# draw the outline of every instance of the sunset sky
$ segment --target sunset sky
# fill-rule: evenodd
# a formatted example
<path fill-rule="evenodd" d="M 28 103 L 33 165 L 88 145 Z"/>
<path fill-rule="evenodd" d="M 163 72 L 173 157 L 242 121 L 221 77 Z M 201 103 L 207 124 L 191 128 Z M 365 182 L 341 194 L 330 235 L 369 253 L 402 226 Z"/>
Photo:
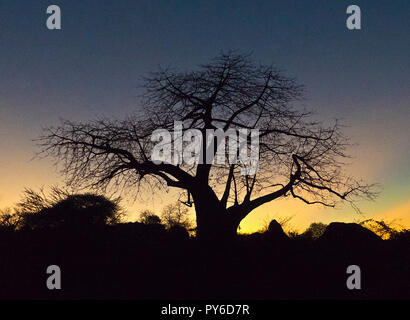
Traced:
<path fill-rule="evenodd" d="M 0 209 L 13 205 L 20 197 L 24 187 L 38 188 L 63 183 L 51 160 L 32 159 L 38 149 L 32 140 L 40 135 L 42 127 L 58 124 L 59 119 L 86 120 L 101 116 L 123 118 L 139 107 L 137 86 L 141 77 L 161 66 L 173 66 L 182 70 L 189 70 L 217 55 L 220 51 L 233 49 L 252 54 L 256 61 L 277 66 L 306 86 L 306 99 L 301 106 L 314 110 L 323 121 L 340 117 L 348 127 L 344 131 L 358 145 L 350 151 L 354 158 L 349 172 L 370 182 L 381 183 L 382 191 L 376 202 L 359 204 L 364 214 L 359 216 L 350 206 L 341 206 L 337 209 L 309 206 L 292 199 L 273 202 L 257 209 L 242 224 L 243 231 L 254 231 L 271 219 L 292 216 L 291 224 L 302 232 L 311 222 L 352 221 L 367 218 L 399 219 L 398 223 L 410 228 L 410 146 L 410 31 L 410 4 L 409 0 L 381 1 L 305 0 L 231 1 L 155 1 L 149 0 L 127 1 L 123 0 L 41 1 L 5 0 L 0 2 Z M 148 197 L 133 204 L 126 201 L 131 220 L 135 220 L 137 211 L 147 207 L 157 212 L 171 200 L 170 196 Z M 346 8 L 351 4 L 359 5 L 362 12 L 362 30 L 349 31 L 346 27 Z M 62 12 L 62 31 L 46 29 L 47 7 L 53 4 L 59 5 Z"/>

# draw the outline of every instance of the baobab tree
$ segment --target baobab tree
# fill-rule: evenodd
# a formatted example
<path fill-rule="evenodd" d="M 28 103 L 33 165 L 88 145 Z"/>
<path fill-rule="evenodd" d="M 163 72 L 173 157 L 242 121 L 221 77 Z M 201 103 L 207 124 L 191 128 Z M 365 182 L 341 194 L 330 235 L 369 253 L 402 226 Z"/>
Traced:
<path fill-rule="evenodd" d="M 250 57 L 234 53 L 221 54 L 206 65 L 200 65 L 195 71 L 181 72 L 170 69 L 160 70 L 144 79 L 141 97 L 141 111 L 121 121 L 108 119 L 79 123 L 64 121 L 60 126 L 48 128 L 39 140 L 43 155 L 55 157 L 61 164 L 69 185 L 101 189 L 111 187 L 139 191 L 145 186 L 152 188 L 179 188 L 188 194 L 186 204 L 195 207 L 198 237 L 220 239 L 234 236 L 241 221 L 257 207 L 283 197 L 292 197 L 309 205 L 317 204 L 333 207 L 340 201 L 346 201 L 355 206 L 355 201 L 365 198 L 372 199 L 375 195 L 372 187 L 344 174 L 343 167 L 348 155 L 349 139 L 344 136 L 338 122 L 328 125 L 314 120 L 311 112 L 296 108 L 294 103 L 303 98 L 303 87 L 272 66 L 257 65 Z M 173 133 L 175 121 L 182 123 L 182 132 L 194 129 L 199 130 L 203 136 L 200 153 L 208 157 L 220 143 L 210 144 L 204 143 L 207 130 L 220 130 L 259 129 L 259 161 L 258 170 L 251 174 L 243 174 L 243 163 L 214 163 L 176 163 L 170 162 L 154 163 L 151 156 L 155 144 L 150 137 L 156 129 L 166 129 Z M 174 134 L 171 143 L 176 143 Z"/>

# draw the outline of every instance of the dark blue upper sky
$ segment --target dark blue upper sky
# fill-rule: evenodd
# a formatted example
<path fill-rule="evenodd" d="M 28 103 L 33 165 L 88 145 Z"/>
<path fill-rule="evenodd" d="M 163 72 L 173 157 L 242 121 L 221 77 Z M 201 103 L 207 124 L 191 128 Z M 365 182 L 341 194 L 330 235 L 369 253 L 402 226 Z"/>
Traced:
<path fill-rule="evenodd" d="M 31 151 L 31 141 L 43 126 L 55 123 L 60 117 L 85 120 L 99 115 L 123 117 L 139 105 L 137 99 L 139 78 L 161 65 L 189 69 L 198 64 L 206 62 L 223 50 L 235 49 L 246 53 L 253 52 L 254 59 L 263 63 L 274 64 L 291 76 L 295 76 L 307 89 L 307 100 L 303 103 L 328 118 L 342 117 L 352 126 L 351 133 L 361 143 L 368 143 L 370 152 L 396 154 L 402 152 L 395 168 L 408 168 L 409 138 L 408 121 L 409 117 L 410 53 L 410 0 L 386 0 L 358 1 L 330 0 L 207 1 L 99 0 L 34 1 L 18 0 L 0 0 L 0 146 L 3 151 L 3 163 L 9 161 L 17 151 L 11 147 L 17 145 Z M 349 31 L 346 27 L 346 7 L 352 4 L 359 5 L 362 11 L 362 31 Z M 53 4 L 59 5 L 62 12 L 62 30 L 49 31 L 46 27 L 46 8 Z"/>
<path fill-rule="evenodd" d="M 329 104 L 324 108 L 337 109 L 347 100 L 361 102 L 363 97 L 385 98 L 385 92 L 398 97 L 409 84 L 410 22 L 410 1 L 376 1 L 272 0 L 266 1 L 187 1 L 42 1 L 2 0 L 0 7 L 0 95 L 7 103 L 0 108 L 11 108 L 21 112 L 28 122 L 41 118 L 51 111 L 64 115 L 70 115 L 70 110 L 75 113 L 120 113 L 136 104 L 135 95 L 139 77 L 161 65 L 189 68 L 214 56 L 221 50 L 238 49 L 244 52 L 253 52 L 255 59 L 265 63 L 273 63 L 297 78 L 308 87 L 308 99 L 336 99 L 340 105 Z M 363 29 L 359 31 L 348 31 L 345 24 L 347 6 L 354 3 L 361 7 Z M 62 31 L 49 31 L 45 26 L 47 5 L 58 4 L 62 11 Z M 29 114 L 22 96 L 30 103 L 36 114 Z M 17 98 L 23 99 L 18 105 L 7 104 Z"/>

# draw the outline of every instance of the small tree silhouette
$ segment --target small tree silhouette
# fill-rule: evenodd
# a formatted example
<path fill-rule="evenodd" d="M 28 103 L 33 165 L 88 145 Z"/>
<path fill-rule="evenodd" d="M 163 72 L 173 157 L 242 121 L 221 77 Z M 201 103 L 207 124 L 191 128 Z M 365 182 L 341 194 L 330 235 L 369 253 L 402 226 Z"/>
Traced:
<path fill-rule="evenodd" d="M 18 230 L 21 226 L 23 220 L 21 215 L 18 211 L 14 210 L 11 208 L 5 208 L 7 209 L 0 210 L 0 230 L 14 231 Z"/>
<path fill-rule="evenodd" d="M 166 228 L 170 229 L 170 228 L 179 226 L 184 228 L 188 230 L 193 228 L 193 225 L 189 218 L 188 214 L 189 214 L 188 208 L 183 205 L 180 201 L 175 202 L 164 207 L 163 211 L 161 216 Z"/>
<path fill-rule="evenodd" d="M 327 225 L 323 223 L 317 222 L 319 223 L 311 223 L 311 224 L 301 236 L 305 238 L 313 239 L 317 239 L 318 238 L 325 232 Z"/>
<path fill-rule="evenodd" d="M 357 223 L 372 231 L 382 238 L 383 239 L 387 239 L 396 237 L 400 232 L 400 231 L 404 229 L 403 227 L 396 223 L 396 221 L 386 221 L 382 219 L 381 220 L 371 219 L 367 219 Z"/>
<path fill-rule="evenodd" d="M 26 189 L 23 198 L 17 206 L 17 215 L 22 218 L 21 225 L 22 228 L 33 229 L 37 229 L 57 227 L 79 227 L 112 224 L 120 222 L 123 213 L 119 205 L 120 199 L 111 200 L 102 195 L 97 195 L 88 193 L 84 194 L 71 194 L 61 189 L 53 188 L 51 193 L 47 198 L 42 189 L 39 193 L 31 189 Z"/>
<path fill-rule="evenodd" d="M 144 224 L 161 224 L 161 218 L 153 213 L 153 212 L 149 210 L 145 210 L 140 213 L 140 222 Z"/>

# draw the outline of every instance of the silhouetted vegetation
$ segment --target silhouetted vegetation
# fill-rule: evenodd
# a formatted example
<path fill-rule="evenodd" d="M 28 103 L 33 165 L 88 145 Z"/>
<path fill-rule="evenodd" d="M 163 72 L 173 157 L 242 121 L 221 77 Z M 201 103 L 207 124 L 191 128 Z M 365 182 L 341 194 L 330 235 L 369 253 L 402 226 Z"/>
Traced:
<path fill-rule="evenodd" d="M 269 221 L 264 231 L 248 235 L 237 235 L 238 225 L 257 207 L 283 197 L 291 197 L 306 204 L 333 207 L 340 201 L 346 201 L 356 209 L 356 201 L 360 199 L 374 199 L 377 194 L 373 186 L 345 175 L 343 169 L 350 143 L 338 122 L 328 125 L 314 120 L 311 113 L 294 108 L 293 103 L 303 97 L 303 88 L 294 80 L 271 66 L 259 66 L 248 57 L 230 52 L 218 56 L 209 63 L 189 72 L 161 70 L 145 79 L 142 101 L 144 111 L 120 121 L 106 119 L 87 122 L 64 121 L 61 125 L 47 129 L 39 140 L 41 155 L 54 157 L 59 163 L 70 187 L 82 187 L 103 192 L 110 187 L 116 191 L 131 189 L 137 192 L 147 186 L 151 189 L 177 188 L 187 195 L 186 201 L 169 204 L 160 214 L 149 211 L 140 212 L 139 222 L 123 222 L 119 199 L 110 199 L 99 193 L 71 193 L 55 187 L 49 195 L 27 189 L 21 202 L 13 208 L 0 213 L 0 298 L 47 298 L 66 299 L 97 298 L 180 299 L 237 299 L 410 298 L 410 247 L 408 230 L 396 230 L 383 221 L 368 220 L 360 224 L 332 223 L 328 225 L 314 223 L 302 234 L 290 226 L 290 218 Z M 173 133 L 172 145 L 176 142 L 175 120 L 182 125 L 182 132 L 196 128 L 203 140 L 207 141 L 206 131 L 218 129 L 225 134 L 230 131 L 259 129 L 259 156 L 258 171 L 251 172 L 246 162 L 215 164 L 214 153 L 218 141 L 216 136 L 211 137 L 214 144 L 201 144 L 200 157 L 207 158 L 208 163 L 153 162 L 150 155 L 154 146 L 151 134 L 158 129 L 166 129 Z M 59 265 L 63 275 L 63 290 L 48 290 L 45 285 L 46 269 L 50 265 Z M 346 267 L 357 264 L 363 271 L 363 289 L 355 291 L 346 288 Z M 195 225 L 186 206 L 195 208 Z"/>
<path fill-rule="evenodd" d="M 0 228 L 11 230 L 25 229 L 34 230 L 38 229 L 63 227 L 64 228 L 86 228 L 90 226 L 101 226 L 111 224 L 119 223 L 123 214 L 119 204 L 120 200 L 119 198 L 111 200 L 102 195 L 98 195 L 89 193 L 81 194 L 71 194 L 67 191 L 53 187 L 50 194 L 46 195 L 42 189 L 38 192 L 31 189 L 26 189 L 20 202 L 12 209 L 6 209 L 0 213 Z"/>
<path fill-rule="evenodd" d="M 185 229 L 189 230 L 193 228 L 193 223 L 190 219 L 189 215 L 188 208 L 181 203 L 182 202 L 177 201 L 176 203 L 172 203 L 165 206 L 161 214 L 162 220 L 165 226 L 169 229 L 175 227 L 182 227 Z"/>
<path fill-rule="evenodd" d="M 144 224 L 161 224 L 161 218 L 153 213 L 152 211 L 146 210 L 140 213 L 140 222 Z"/>
<path fill-rule="evenodd" d="M 378 235 L 382 238 L 385 239 L 393 238 L 400 234 L 403 229 L 402 227 L 393 221 L 392 222 L 388 222 L 384 220 L 367 219 L 360 222 L 358 223 L 361 225 L 372 231 Z"/>
<path fill-rule="evenodd" d="M 307 299 L 327 298 L 357 299 L 410 298 L 410 230 L 393 230 L 393 226 L 389 226 L 391 237 L 385 240 L 359 224 L 332 223 L 327 226 L 321 223 L 313 223 L 302 233 L 289 236 L 278 221 L 272 220 L 264 232 L 239 236 L 235 239 L 213 245 L 190 236 L 181 223 L 162 225 L 160 217 L 147 210 L 140 215 L 140 222 L 119 222 L 119 204 L 99 195 L 72 195 L 62 192 L 54 192 L 48 197 L 27 189 L 25 196 L 16 208 L 3 211 L 0 216 L 0 248 L 2 263 L 0 298 L 81 299 L 111 298 L 162 299 L 196 299 L 200 298 L 217 299 L 284 299 L 288 298 Z M 45 284 L 47 266 L 54 264 L 61 267 L 63 279 L 63 290 L 47 290 Z M 346 267 L 353 264 L 362 268 L 363 286 L 361 290 L 351 291 L 346 288 Z M 173 217 L 177 205 L 173 204 L 163 211 Z M 290 218 L 284 218 L 279 221 L 289 227 Z"/>
<path fill-rule="evenodd" d="M 317 239 L 322 236 L 325 231 L 327 227 L 327 225 L 319 222 L 320 223 L 313 223 L 307 228 L 305 232 L 301 234 L 302 237 L 307 238 L 313 239 Z"/>
<path fill-rule="evenodd" d="M 152 190 L 172 187 L 187 193 L 187 205 L 195 204 L 197 236 L 212 241 L 218 236 L 222 242 L 227 238 L 234 238 L 241 221 L 255 209 L 267 203 L 283 197 L 290 196 L 308 205 L 316 204 L 333 207 L 340 201 L 348 202 L 357 210 L 356 201 L 362 199 L 374 199 L 377 193 L 373 185 L 348 176 L 343 172 L 350 142 L 342 131 L 342 127 L 337 121 L 331 125 L 314 120 L 311 112 L 295 108 L 293 104 L 303 97 L 303 87 L 274 67 L 256 64 L 249 56 L 230 52 L 222 53 L 208 63 L 201 65 L 194 70 L 181 72 L 171 69 L 159 70 L 144 79 L 140 103 L 144 107 L 142 111 L 120 121 L 107 119 L 85 122 L 64 121 L 59 126 L 47 129 L 39 140 L 41 155 L 53 157 L 62 165 L 62 172 L 73 186 L 91 186 L 100 191 L 112 186 L 117 191 L 124 188 L 137 192 L 147 186 Z M 207 159 L 207 163 L 201 162 L 172 161 L 181 155 L 175 154 L 158 164 L 150 158 L 156 142 L 152 138 L 153 131 L 166 129 L 171 133 L 169 145 L 178 144 L 179 135 L 174 125 L 177 121 L 181 126 L 181 135 L 194 128 L 203 141 L 208 141 L 207 133 L 214 130 L 224 134 L 246 130 L 247 140 L 251 139 L 250 130 L 258 128 L 258 170 L 250 170 L 248 162 L 236 161 L 215 164 L 215 146 L 220 145 L 217 133 L 210 139 L 213 143 L 203 143 L 198 152 L 199 159 Z M 174 213 L 171 220 L 164 216 L 167 224 L 172 225 L 177 220 Z"/>

